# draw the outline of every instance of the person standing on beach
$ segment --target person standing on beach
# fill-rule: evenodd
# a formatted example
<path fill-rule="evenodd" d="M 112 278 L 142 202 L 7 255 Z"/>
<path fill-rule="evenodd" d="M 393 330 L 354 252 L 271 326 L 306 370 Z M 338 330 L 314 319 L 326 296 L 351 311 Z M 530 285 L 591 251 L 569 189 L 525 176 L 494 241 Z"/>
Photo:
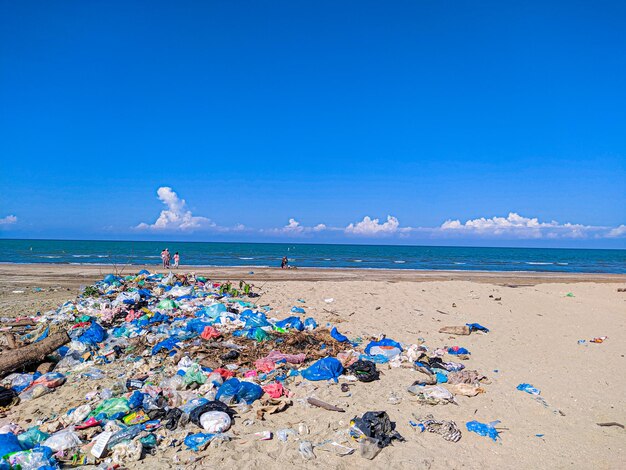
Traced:
<path fill-rule="evenodd" d="M 167 249 L 163 249 L 165 250 L 162 250 L 161 255 L 163 267 L 164 269 L 167 268 L 167 260 L 166 262 L 167 254 Z"/>
<path fill-rule="evenodd" d="M 287 269 L 288 267 L 288 259 L 286 256 L 282 258 L 281 265 L 281 269 Z"/>
<path fill-rule="evenodd" d="M 173 257 L 174 263 L 174 268 L 178 268 L 179 266 L 180 256 L 178 252 L 176 252 Z"/>

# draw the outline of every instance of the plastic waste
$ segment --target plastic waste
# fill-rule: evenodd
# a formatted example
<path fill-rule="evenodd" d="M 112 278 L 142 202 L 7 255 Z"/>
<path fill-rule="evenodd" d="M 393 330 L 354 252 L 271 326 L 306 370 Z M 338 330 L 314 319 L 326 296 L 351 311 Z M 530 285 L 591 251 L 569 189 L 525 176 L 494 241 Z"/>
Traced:
<path fill-rule="evenodd" d="M 227 431 L 231 425 L 231 420 L 230 416 L 226 413 L 219 411 L 208 411 L 210 412 L 203 413 L 200 417 L 200 423 L 203 429 L 209 433 L 219 433 Z"/>
<path fill-rule="evenodd" d="M 311 442 L 309 441 L 302 441 L 299 445 L 299 451 L 302 457 L 306 460 L 311 460 L 316 458 L 316 457 L 313 451 L 313 446 Z"/>
<path fill-rule="evenodd" d="M 346 336 L 339 333 L 336 327 L 333 327 L 330 333 L 331 335 L 336 341 L 341 342 L 349 342 L 349 340 Z"/>
<path fill-rule="evenodd" d="M 347 370 L 352 374 L 356 376 L 359 381 L 364 382 L 370 382 L 379 379 L 379 373 L 374 363 L 370 361 L 364 360 L 358 360 L 348 367 Z"/>
<path fill-rule="evenodd" d="M 301 371 L 301 374 L 305 379 L 313 381 L 326 380 L 334 380 L 336 383 L 338 378 L 343 372 L 343 367 L 340 361 L 335 358 L 327 357 L 319 360 L 307 368 Z"/>
<path fill-rule="evenodd" d="M 308 317 L 310 318 L 305 319 L 304 324 L 304 329 L 308 331 L 311 331 L 315 329 L 318 325 L 316 321 L 312 318 Z"/>
<path fill-rule="evenodd" d="M 395 429 L 395 423 L 392 423 L 385 411 L 370 411 L 365 413 L 360 417 L 353 418 L 350 422 L 350 435 L 358 441 L 364 440 L 366 438 L 371 438 L 379 441 L 375 444 L 381 448 L 385 447 L 391 444 L 392 440 L 398 440 L 404 443 L 404 439 Z"/>
<path fill-rule="evenodd" d="M 0 434 L 0 458 L 6 455 L 14 452 L 18 452 L 22 450 L 22 448 L 15 434 L 11 433 L 7 433 L 3 434 Z"/>
<path fill-rule="evenodd" d="M 304 314 L 305 312 L 304 308 L 293 306 L 290 311 L 293 313 Z"/>
<path fill-rule="evenodd" d="M 373 341 L 368 344 L 365 349 L 365 354 L 375 356 L 380 355 L 388 359 L 390 359 L 396 356 L 401 353 L 403 349 L 399 343 L 387 338 L 385 338 L 379 341 Z"/>
<path fill-rule="evenodd" d="M 51 436 L 42 443 L 42 445 L 51 449 L 55 452 L 62 451 L 83 445 L 81 441 L 77 434 L 71 430 L 64 430 L 56 433 Z"/>
<path fill-rule="evenodd" d="M 50 435 L 46 433 L 41 431 L 38 426 L 33 426 L 23 433 L 19 434 L 17 438 L 20 444 L 23 449 L 28 450 L 33 448 L 50 437 Z"/>
<path fill-rule="evenodd" d="M 291 316 L 283 320 L 276 322 L 275 325 L 280 328 L 287 330 L 288 329 L 294 329 L 298 331 L 304 331 L 305 326 L 301 319 L 295 316 Z"/>
<path fill-rule="evenodd" d="M 480 435 L 490 437 L 494 442 L 499 438 L 499 433 L 495 427 L 501 421 L 494 421 L 490 423 L 486 424 L 473 420 L 474 421 L 467 422 L 466 425 L 468 431 L 476 433 Z"/>
<path fill-rule="evenodd" d="M 477 323 L 467 323 L 466 325 L 470 330 L 470 332 L 479 331 L 481 331 L 487 333 L 490 331 L 489 329 Z"/>
<path fill-rule="evenodd" d="M 365 436 L 359 440 L 359 455 L 364 458 L 370 460 L 374 459 L 381 451 L 383 446 L 380 445 L 380 441 L 375 438 Z"/>
<path fill-rule="evenodd" d="M 114 415 L 120 413 L 127 414 L 130 410 L 127 398 L 121 397 L 114 397 L 105 400 L 87 416 L 94 417 L 102 414 L 109 418 Z"/>
<path fill-rule="evenodd" d="M 289 428 L 285 428 L 285 429 L 278 430 L 276 433 L 278 439 L 282 442 L 287 442 L 290 436 L 296 436 L 297 432 L 293 429 Z"/>
<path fill-rule="evenodd" d="M 12 469 L 31 470 L 54 470 L 59 468 L 52 455 L 52 450 L 46 447 L 40 447 L 33 449 L 15 453 L 8 457 L 8 462 L 11 466 Z"/>
<path fill-rule="evenodd" d="M 530 384 L 526 383 L 522 383 L 517 386 L 517 390 L 525 392 L 529 394 L 536 395 L 540 395 L 541 391 Z"/>
<path fill-rule="evenodd" d="M 215 437 L 215 434 L 201 433 L 197 433 L 187 436 L 184 440 L 184 444 L 192 450 L 195 451 L 202 450 Z"/>
<path fill-rule="evenodd" d="M 226 403 L 238 403 L 242 401 L 249 405 L 261 397 L 263 393 L 262 388 L 258 385 L 250 382 L 240 381 L 235 378 L 230 378 L 224 382 L 217 392 L 216 399 Z"/>
<path fill-rule="evenodd" d="M 451 347 L 447 349 L 448 354 L 455 355 L 467 355 L 471 354 L 467 349 L 462 347 L 456 346 L 452 347 Z"/>

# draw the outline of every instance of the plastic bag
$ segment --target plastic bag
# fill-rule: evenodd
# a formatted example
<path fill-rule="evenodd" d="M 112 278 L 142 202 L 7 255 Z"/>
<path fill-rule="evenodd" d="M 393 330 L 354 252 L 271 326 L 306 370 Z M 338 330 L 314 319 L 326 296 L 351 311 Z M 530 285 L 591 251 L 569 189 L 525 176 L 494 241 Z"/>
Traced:
<path fill-rule="evenodd" d="M 291 310 L 292 313 L 304 314 L 305 312 L 305 310 L 304 309 L 300 307 L 295 307 L 294 305 Z"/>
<path fill-rule="evenodd" d="M 526 392 L 527 393 L 534 395 L 540 395 L 541 391 L 530 384 L 526 383 L 522 383 L 517 386 L 517 390 Z"/>
<path fill-rule="evenodd" d="M 206 326 L 203 330 L 201 334 L 201 337 L 206 340 L 209 340 L 221 337 L 221 333 L 211 326 Z"/>
<path fill-rule="evenodd" d="M 157 305 L 158 310 L 159 309 L 168 310 L 173 310 L 179 307 L 177 304 L 174 300 L 170 299 L 162 299 Z"/>
<path fill-rule="evenodd" d="M 403 349 L 399 343 L 390 339 L 385 338 L 379 341 L 373 341 L 368 344 L 365 349 L 365 353 L 372 356 L 381 355 L 389 359 L 390 359 L 401 353 Z"/>
<path fill-rule="evenodd" d="M 366 382 L 370 382 L 379 379 L 379 373 L 376 368 L 376 366 L 373 362 L 364 360 L 358 360 L 348 367 L 348 369 L 351 374 L 356 376 L 359 381 Z"/>
<path fill-rule="evenodd" d="M 206 317 L 214 319 L 218 318 L 221 314 L 227 311 L 227 307 L 221 303 L 216 303 L 203 308 L 196 313 L 196 317 Z"/>
<path fill-rule="evenodd" d="M 107 334 L 105 330 L 96 321 L 92 321 L 90 327 L 86 330 L 75 340 L 87 344 L 91 345 L 95 345 L 101 342 L 106 338 Z"/>
<path fill-rule="evenodd" d="M 81 446 L 82 442 L 76 433 L 71 430 L 64 430 L 54 434 L 44 441 L 42 445 L 50 448 L 55 452 L 61 451 Z"/>
<path fill-rule="evenodd" d="M 185 385 L 189 385 L 193 383 L 197 383 L 201 385 L 208 381 L 206 376 L 198 364 L 194 364 L 188 368 L 183 378 L 183 382 Z"/>
<path fill-rule="evenodd" d="M 301 374 L 305 379 L 313 381 L 326 380 L 334 380 L 336 383 L 338 378 L 343 372 L 343 367 L 340 361 L 335 358 L 329 357 L 318 360 L 307 368 L 301 371 Z"/>
<path fill-rule="evenodd" d="M 11 433 L 4 434 L 0 434 L 0 458 L 6 455 L 14 452 L 18 452 L 22 450 L 22 448 L 15 434 Z"/>
<path fill-rule="evenodd" d="M 499 424 L 501 421 L 494 421 L 490 423 L 486 424 L 474 420 L 466 423 L 467 431 L 474 432 L 480 435 L 490 437 L 495 442 L 499 436 L 499 432 L 495 429 L 495 425 Z"/>
<path fill-rule="evenodd" d="M 481 331 L 487 333 L 490 331 L 489 329 L 477 323 L 467 323 L 466 326 L 469 327 L 471 333 L 472 332 L 477 331 Z"/>
<path fill-rule="evenodd" d="M 77 424 L 81 422 L 86 419 L 89 415 L 91 411 L 91 406 L 87 404 L 78 407 L 68 416 L 72 424 Z"/>
<path fill-rule="evenodd" d="M 349 340 L 346 336 L 339 333 L 336 327 L 333 327 L 330 333 L 331 335 L 336 341 L 341 342 L 349 342 Z"/>
<path fill-rule="evenodd" d="M 108 398 L 110 399 L 105 400 L 89 414 L 89 417 L 94 417 L 103 414 L 108 418 L 119 413 L 127 414 L 130 410 L 128 399 L 121 397 Z"/>
<path fill-rule="evenodd" d="M 215 436 L 215 434 L 199 433 L 187 436 L 184 440 L 184 444 L 190 448 L 191 450 L 196 451 L 204 449 L 210 442 Z"/>
<path fill-rule="evenodd" d="M 309 317 L 304 322 L 304 329 L 308 331 L 311 331 L 315 329 L 318 325 L 317 323 L 314 319 Z"/>
<path fill-rule="evenodd" d="M 303 331 L 305 327 L 303 323 L 299 318 L 295 316 L 291 316 L 283 320 L 276 322 L 275 325 L 280 328 L 285 329 L 294 329 L 298 331 Z"/>
<path fill-rule="evenodd" d="M 39 447 L 34 449 L 16 453 L 10 456 L 8 460 L 12 468 L 21 468 L 21 470 L 53 470 L 59 468 L 53 458 L 51 449 L 44 447 Z"/>
<path fill-rule="evenodd" d="M 41 431 L 38 426 L 33 426 L 23 433 L 18 435 L 17 438 L 22 448 L 27 450 L 33 448 L 50 437 L 50 435 Z"/>
<path fill-rule="evenodd" d="M 229 429 L 231 425 L 231 420 L 230 416 L 226 413 L 219 411 L 208 411 L 210 412 L 203 413 L 200 417 L 200 423 L 202 428 L 209 433 L 218 433 L 223 432 Z"/>
<path fill-rule="evenodd" d="M 395 429 L 395 424 L 391 422 L 386 412 L 382 411 L 371 411 L 366 413 L 359 417 L 353 418 L 350 423 L 350 435 L 357 440 L 362 440 L 366 437 L 378 440 L 377 445 L 381 448 L 388 446 L 392 440 L 398 440 L 404 443 L 404 439 Z"/>
<path fill-rule="evenodd" d="M 263 392 L 262 388 L 258 385 L 250 382 L 240 381 L 235 378 L 230 378 L 224 382 L 217 392 L 216 399 L 228 404 L 232 402 L 238 403 L 242 401 L 247 404 L 251 404 L 262 396 Z"/>

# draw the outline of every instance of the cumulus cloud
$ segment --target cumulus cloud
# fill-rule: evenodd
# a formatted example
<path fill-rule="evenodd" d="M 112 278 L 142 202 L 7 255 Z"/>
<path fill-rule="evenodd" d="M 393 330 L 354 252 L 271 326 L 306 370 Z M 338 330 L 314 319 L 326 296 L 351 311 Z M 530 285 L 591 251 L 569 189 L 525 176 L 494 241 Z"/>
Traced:
<path fill-rule="evenodd" d="M 607 238 L 619 238 L 626 237 L 626 225 L 623 224 L 619 226 L 610 230 L 606 235 Z"/>
<path fill-rule="evenodd" d="M 276 228 L 264 230 L 260 230 L 260 232 L 265 232 L 273 234 L 296 235 L 309 234 L 314 232 L 316 233 L 324 231 L 329 229 L 326 225 L 321 223 L 311 227 L 309 226 L 304 226 L 294 218 L 290 218 L 288 221 L 288 224 L 280 228 Z"/>
<path fill-rule="evenodd" d="M 382 223 L 377 218 L 373 219 L 366 215 L 361 222 L 356 223 L 350 223 L 345 229 L 346 233 L 351 234 L 368 236 L 379 235 L 387 235 L 396 233 L 400 231 L 406 231 L 407 228 L 401 229 L 398 219 L 395 217 L 388 215 L 386 222 Z"/>
<path fill-rule="evenodd" d="M 489 218 L 482 217 L 468 220 L 463 223 L 459 220 L 446 220 L 439 228 L 439 233 L 453 233 L 491 237 L 534 238 L 585 238 L 592 235 L 601 236 L 606 227 L 602 227 L 568 223 L 560 223 L 556 221 L 541 222 L 536 218 L 530 218 L 522 216 L 512 211 L 507 217 L 500 217 L 496 216 Z"/>
<path fill-rule="evenodd" d="M 216 224 L 206 217 L 195 216 L 186 207 L 186 201 L 178 197 L 177 193 L 173 191 L 171 187 L 160 187 L 157 191 L 158 199 L 167 207 L 160 214 L 156 221 L 153 224 L 141 223 L 135 227 L 140 230 L 161 231 L 192 231 L 198 229 L 216 227 Z"/>
<path fill-rule="evenodd" d="M 15 215 L 8 215 L 0 219 L 0 225 L 11 225 L 16 223 L 18 219 L 17 218 Z"/>

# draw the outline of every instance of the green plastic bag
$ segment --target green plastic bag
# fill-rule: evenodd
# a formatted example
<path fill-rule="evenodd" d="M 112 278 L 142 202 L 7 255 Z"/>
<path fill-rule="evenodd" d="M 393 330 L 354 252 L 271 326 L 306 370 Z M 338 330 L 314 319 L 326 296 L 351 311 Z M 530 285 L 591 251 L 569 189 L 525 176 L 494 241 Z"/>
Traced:
<path fill-rule="evenodd" d="M 207 378 L 203 372 L 198 364 L 194 364 L 189 367 L 183 377 L 183 381 L 185 385 L 189 385 L 195 382 L 201 385 L 206 382 Z"/>
<path fill-rule="evenodd" d="M 41 431 L 38 426 L 33 426 L 23 433 L 18 435 L 17 438 L 20 444 L 24 449 L 28 450 L 34 448 L 38 444 L 46 440 L 50 435 Z"/>
<path fill-rule="evenodd" d="M 174 300 L 170 299 L 162 299 L 157 306 L 157 308 L 168 310 L 172 310 L 178 307 L 178 306 Z"/>
<path fill-rule="evenodd" d="M 108 418 L 118 413 L 128 413 L 130 410 L 129 404 L 127 399 L 123 397 L 114 397 L 103 401 L 102 403 L 89 414 L 89 417 L 94 417 L 102 413 L 104 413 Z"/>

